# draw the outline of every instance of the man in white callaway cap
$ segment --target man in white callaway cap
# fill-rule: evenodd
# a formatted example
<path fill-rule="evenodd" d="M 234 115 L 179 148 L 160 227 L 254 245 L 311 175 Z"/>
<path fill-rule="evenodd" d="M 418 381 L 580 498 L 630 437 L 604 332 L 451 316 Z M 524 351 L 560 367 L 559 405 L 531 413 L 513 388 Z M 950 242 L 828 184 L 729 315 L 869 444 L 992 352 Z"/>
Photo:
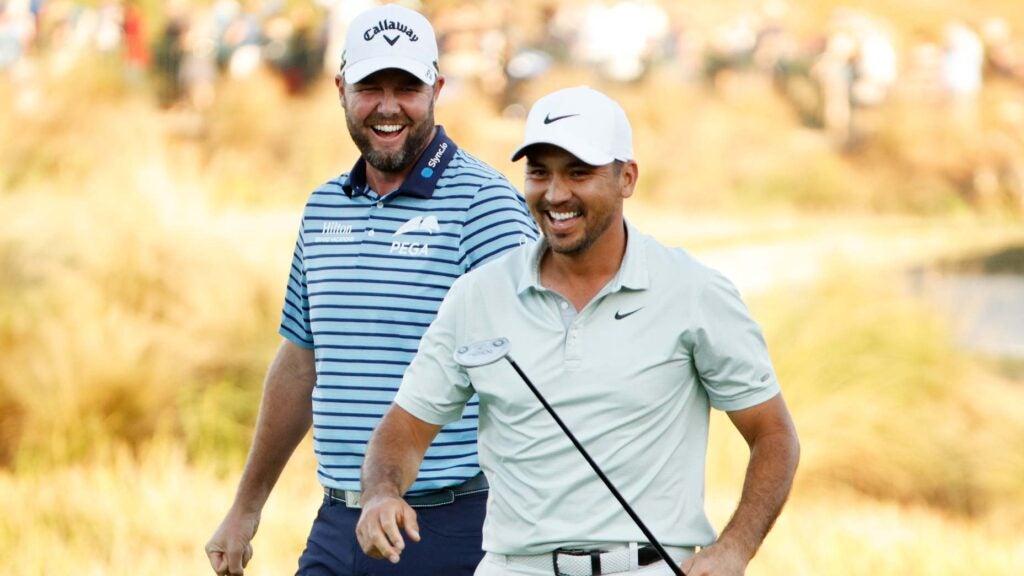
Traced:
<path fill-rule="evenodd" d="M 482 556 L 481 532 L 488 490 L 477 457 L 477 407 L 474 399 L 462 418 L 439 432 L 417 477 L 408 485 L 407 504 L 420 512 L 426 530 L 423 544 L 411 544 L 406 551 L 409 561 L 399 565 L 363 554 L 354 534 L 361 503 L 359 473 L 368 439 L 394 397 L 404 372 L 450 285 L 458 276 L 538 236 L 522 196 L 498 172 L 458 147 L 434 121 L 433 108 L 444 82 L 437 69 L 438 50 L 433 29 L 422 15 L 397 5 L 384 5 L 360 14 L 349 26 L 342 67 L 335 79 L 350 135 L 362 154 L 351 170 L 319 186 L 306 205 L 290 271 L 279 333 L 284 339 L 268 372 L 252 447 L 231 508 L 205 549 L 216 574 L 243 575 L 262 509 L 287 461 L 312 424 L 318 478 L 324 489 L 323 501 L 299 562 L 298 575 L 471 575 Z"/>
<path fill-rule="evenodd" d="M 400 497 L 416 476 L 424 450 L 440 427 L 459 418 L 468 399 L 480 395 L 480 461 L 491 487 L 482 545 L 487 553 L 476 571 L 476 576 L 523 575 L 671 574 L 663 561 L 513 369 L 506 361 L 467 369 L 452 356 L 460 347 L 485 339 L 508 337 L 512 356 L 686 575 L 742 575 L 786 501 L 799 457 L 799 443 L 760 331 L 730 281 L 681 250 L 667 248 L 623 220 L 623 200 L 633 195 L 638 176 L 629 122 L 619 104 L 587 86 L 560 90 L 537 101 L 528 116 L 525 140 L 511 158 L 526 157 L 525 195 L 544 238 L 461 278 L 453 285 L 406 373 L 394 403 L 371 438 L 363 470 L 364 510 L 356 532 L 365 550 L 401 561 L 405 536 L 421 534 L 417 515 Z M 731 520 L 717 537 L 704 511 L 705 458 L 710 407 L 725 411 L 751 448 L 742 497 Z"/>

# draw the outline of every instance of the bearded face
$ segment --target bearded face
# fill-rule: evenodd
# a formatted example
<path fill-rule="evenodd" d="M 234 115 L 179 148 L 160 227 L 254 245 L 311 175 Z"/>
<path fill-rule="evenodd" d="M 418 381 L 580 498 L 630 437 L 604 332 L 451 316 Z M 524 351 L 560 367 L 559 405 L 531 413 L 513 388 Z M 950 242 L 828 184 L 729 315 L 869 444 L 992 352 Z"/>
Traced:
<path fill-rule="evenodd" d="M 387 69 L 373 74 L 354 84 L 345 86 L 343 96 L 347 127 L 354 142 L 369 165 L 382 172 L 393 173 L 406 171 L 412 166 L 429 143 L 434 130 L 434 87 L 423 83 L 410 74 L 399 70 Z"/>

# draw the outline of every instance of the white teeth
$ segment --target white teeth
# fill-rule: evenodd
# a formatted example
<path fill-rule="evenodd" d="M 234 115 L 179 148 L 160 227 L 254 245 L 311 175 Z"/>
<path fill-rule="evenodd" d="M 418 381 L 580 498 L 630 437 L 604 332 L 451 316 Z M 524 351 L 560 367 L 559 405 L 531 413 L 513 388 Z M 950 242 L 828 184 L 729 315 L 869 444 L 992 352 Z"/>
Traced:
<path fill-rule="evenodd" d="M 579 215 L 579 212 L 557 212 L 549 211 L 549 214 L 552 219 L 556 221 L 561 221 L 570 219 Z"/>
<path fill-rule="evenodd" d="M 392 133 L 400 131 L 404 127 L 401 125 L 377 125 L 373 127 L 376 131 L 388 133 Z"/>

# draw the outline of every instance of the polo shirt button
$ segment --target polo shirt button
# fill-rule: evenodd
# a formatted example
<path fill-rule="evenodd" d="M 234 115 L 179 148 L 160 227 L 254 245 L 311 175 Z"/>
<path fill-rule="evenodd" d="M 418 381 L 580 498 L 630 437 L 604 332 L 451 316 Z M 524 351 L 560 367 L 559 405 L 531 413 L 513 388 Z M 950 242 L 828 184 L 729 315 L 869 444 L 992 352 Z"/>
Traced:
<path fill-rule="evenodd" d="M 368 229 L 367 231 L 367 235 L 370 236 L 374 236 L 375 231 L 373 230 L 375 229 Z"/>
<path fill-rule="evenodd" d="M 563 310 L 568 308 L 568 303 L 564 301 L 563 300 L 560 304 L 560 306 Z"/>
<path fill-rule="evenodd" d="M 382 201 L 378 201 L 376 205 L 377 208 L 383 208 L 383 203 Z"/>

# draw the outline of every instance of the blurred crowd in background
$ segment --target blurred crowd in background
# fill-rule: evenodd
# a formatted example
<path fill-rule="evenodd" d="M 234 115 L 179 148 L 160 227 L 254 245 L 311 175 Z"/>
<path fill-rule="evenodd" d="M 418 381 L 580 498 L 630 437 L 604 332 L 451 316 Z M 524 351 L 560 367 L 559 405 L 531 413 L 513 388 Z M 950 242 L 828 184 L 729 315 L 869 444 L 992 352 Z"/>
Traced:
<path fill-rule="evenodd" d="M 837 9 L 820 30 L 796 30 L 790 24 L 791 7 L 781 0 L 768 0 L 757 9 L 739 13 L 713 25 L 692 23 L 682 3 L 636 0 L 555 2 L 540 0 L 529 2 L 467 0 L 459 2 L 405 2 L 425 13 L 436 26 L 442 51 L 441 69 L 454 89 L 470 86 L 492 101 L 496 112 L 516 116 L 526 111 L 523 87 L 565 65 L 585 68 L 609 82 L 634 84 L 655 70 L 680 82 L 702 83 L 719 91 L 738 75 L 759 74 L 771 78 L 777 90 L 792 103 L 803 123 L 827 131 L 841 147 L 857 143 L 857 111 L 879 106 L 900 89 L 917 99 L 952 101 L 968 115 L 979 92 L 990 79 L 999 78 L 1024 90 L 1024 30 L 1014 29 L 1006 18 L 993 17 L 970 23 L 951 20 L 939 30 L 898 31 L 875 15 L 848 8 Z M 0 79 L 17 91 L 16 107 L 30 112 L 40 94 L 32 88 L 41 76 L 73 75 L 77 60 L 87 53 L 104 55 L 118 62 L 127 84 L 152 86 L 161 107 L 206 110 L 216 98 L 218 85 L 268 69 L 278 76 L 289 94 L 300 95 L 316 82 L 330 79 L 339 66 L 342 40 L 351 18 L 376 2 L 369 0 L 214 0 L 202 3 L 185 0 L 0 0 Z"/>

